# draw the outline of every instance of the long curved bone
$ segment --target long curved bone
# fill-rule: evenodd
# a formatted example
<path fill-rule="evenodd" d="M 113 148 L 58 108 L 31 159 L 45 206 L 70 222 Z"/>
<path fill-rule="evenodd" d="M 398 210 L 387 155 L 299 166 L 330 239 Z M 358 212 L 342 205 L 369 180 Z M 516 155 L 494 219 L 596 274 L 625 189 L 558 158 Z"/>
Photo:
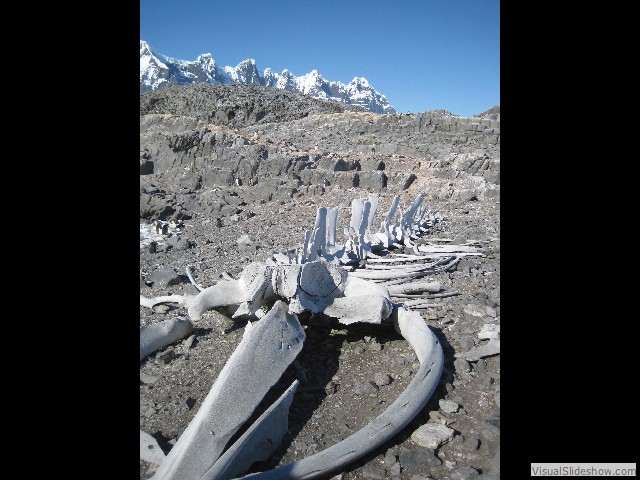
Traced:
<path fill-rule="evenodd" d="M 444 360 L 441 345 L 433 333 L 425 323 L 420 314 L 399 306 L 395 311 L 394 325 L 396 329 L 412 346 L 421 364 L 412 381 L 400 395 L 384 412 L 363 428 L 340 442 L 316 454 L 293 463 L 264 472 L 248 475 L 241 478 L 255 480 L 306 480 L 326 476 L 339 470 L 383 444 L 403 429 L 426 405 L 437 386 L 442 372 Z"/>
<path fill-rule="evenodd" d="M 292 384 L 251 426 L 214 464 L 199 480 L 229 480 L 245 473 L 252 464 L 258 461 L 266 461 L 275 451 L 279 446 L 285 433 L 288 429 L 288 417 L 289 409 L 299 382 L 295 380 Z"/>
<path fill-rule="evenodd" d="M 179 318 L 167 320 L 140 328 L 140 361 L 153 352 L 189 335 L 193 330 L 193 323 L 187 319 Z"/>
<path fill-rule="evenodd" d="M 287 367 L 301 351 L 305 334 L 296 316 L 288 313 L 286 303 L 277 301 L 267 315 L 254 324 L 248 323 L 240 343 L 223 368 L 196 414 L 167 456 L 154 476 L 154 480 L 175 479 L 200 479 L 220 456 L 228 441 L 242 426 L 268 391 L 278 380 Z M 251 371 L 251 376 L 242 374 Z"/>

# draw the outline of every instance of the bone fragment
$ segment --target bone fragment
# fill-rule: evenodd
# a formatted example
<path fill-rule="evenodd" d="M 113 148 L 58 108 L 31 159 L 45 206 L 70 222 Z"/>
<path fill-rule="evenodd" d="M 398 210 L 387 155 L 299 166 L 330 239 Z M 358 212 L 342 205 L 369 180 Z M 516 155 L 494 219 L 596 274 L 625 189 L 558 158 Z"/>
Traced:
<path fill-rule="evenodd" d="M 320 478 L 326 478 L 383 444 L 403 429 L 425 406 L 437 387 L 443 369 L 443 355 L 440 343 L 419 314 L 401 306 L 394 310 L 394 326 L 408 341 L 416 353 L 421 365 L 410 384 L 386 410 L 366 426 L 342 441 L 314 455 L 275 469 L 246 476 L 241 478 L 256 480 L 296 480 Z"/>
<path fill-rule="evenodd" d="M 315 262 L 307 263 L 302 266 L 298 283 L 298 289 L 296 294 L 291 300 L 289 307 L 289 311 L 293 313 L 300 313 L 304 310 L 308 310 L 314 313 L 322 312 L 328 306 L 332 304 L 335 298 L 343 294 L 347 277 L 347 272 L 343 269 L 331 263 L 321 260 Z"/>
<path fill-rule="evenodd" d="M 266 316 L 253 324 L 249 322 L 240 343 L 223 368 L 197 413 L 171 450 L 153 478 L 157 480 L 172 479 L 200 479 L 220 456 L 229 440 L 245 422 L 267 392 L 278 380 L 287 367 L 301 351 L 305 334 L 296 316 L 288 313 L 286 304 L 278 300 Z"/>
<path fill-rule="evenodd" d="M 190 318 L 194 321 L 199 320 L 204 312 L 217 307 L 234 305 L 238 305 L 245 301 L 245 293 L 240 281 L 231 279 L 219 282 L 212 286 L 205 289 L 188 302 L 188 313 Z"/>
<path fill-rule="evenodd" d="M 325 308 L 324 313 L 329 316 L 337 318 L 340 323 L 347 325 L 358 322 L 374 323 L 378 324 L 388 318 L 392 311 L 393 307 L 389 293 L 386 289 L 372 282 L 349 276 L 346 283 L 343 297 L 335 298 L 332 304 Z"/>
<path fill-rule="evenodd" d="M 272 284 L 272 277 L 273 267 L 267 265 L 259 262 L 252 262 L 243 269 L 240 278 L 240 284 L 244 291 L 244 297 L 245 301 L 241 303 L 231 318 L 236 318 L 242 315 L 252 315 L 267 301 L 275 297 L 275 293 Z"/>
<path fill-rule="evenodd" d="M 186 268 L 186 272 L 189 279 L 192 284 L 193 285 L 200 291 L 204 290 L 203 289 L 202 287 L 197 284 L 193 276 L 191 266 L 187 266 Z"/>
<path fill-rule="evenodd" d="M 194 296 L 184 295 L 173 295 L 161 296 L 150 298 L 140 295 L 140 305 L 149 308 L 161 303 L 177 303 L 181 305 L 186 305 L 190 297 L 194 298 Z"/>
<path fill-rule="evenodd" d="M 288 429 L 288 413 L 299 381 L 295 380 L 289 388 L 280 396 L 278 400 L 265 411 L 237 441 L 228 449 L 199 480 L 229 480 L 245 473 L 252 464 L 258 461 L 265 461 L 272 455 L 282 442 L 282 438 Z"/>
<path fill-rule="evenodd" d="M 437 293 L 442 290 L 442 286 L 440 282 L 414 282 L 398 285 L 394 285 L 386 287 L 390 294 L 406 293 L 413 292 L 422 292 Z"/>
<path fill-rule="evenodd" d="M 332 254 L 335 249 L 336 245 L 336 234 L 338 219 L 339 207 L 332 207 L 327 210 L 326 223 L 326 242 L 328 251 Z"/>
<path fill-rule="evenodd" d="M 140 328 L 140 361 L 153 352 L 190 335 L 193 330 L 193 325 L 191 321 L 178 317 L 178 318 L 167 320 Z"/>

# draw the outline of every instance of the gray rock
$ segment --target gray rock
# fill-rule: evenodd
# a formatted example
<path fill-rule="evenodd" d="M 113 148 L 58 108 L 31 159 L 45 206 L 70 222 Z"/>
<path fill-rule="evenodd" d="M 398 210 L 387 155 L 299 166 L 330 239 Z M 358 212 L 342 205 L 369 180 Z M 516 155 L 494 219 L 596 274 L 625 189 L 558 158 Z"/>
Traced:
<path fill-rule="evenodd" d="M 183 343 L 184 348 L 187 349 L 193 348 L 194 344 L 196 341 L 196 334 L 189 336 Z"/>
<path fill-rule="evenodd" d="M 475 365 L 475 370 L 477 373 L 482 374 L 486 373 L 487 370 L 486 365 L 486 361 L 483 359 L 479 359 Z"/>
<path fill-rule="evenodd" d="M 460 406 L 458 403 L 449 400 L 441 399 L 440 398 L 439 403 L 440 409 L 445 413 L 456 413 L 458 410 Z"/>
<path fill-rule="evenodd" d="M 410 480 L 433 480 L 433 477 L 431 477 L 427 475 L 420 474 L 416 474 L 411 476 Z"/>
<path fill-rule="evenodd" d="M 464 467 L 459 467 L 454 470 L 450 475 L 450 480 L 470 480 L 475 479 L 479 477 L 479 472 L 475 469 L 471 467 L 463 466 Z"/>
<path fill-rule="evenodd" d="M 196 400 L 190 397 L 187 397 L 180 403 L 179 408 L 187 411 L 192 409 L 196 402 Z"/>
<path fill-rule="evenodd" d="M 158 361 L 162 363 L 163 364 L 167 364 L 178 357 L 179 356 L 175 351 L 173 346 L 172 346 L 165 348 L 167 349 L 161 352 L 156 355 L 156 361 Z"/>
<path fill-rule="evenodd" d="M 469 362 L 465 359 L 461 357 L 457 358 L 454 362 L 454 366 L 457 372 L 461 374 L 465 374 L 471 372 L 471 366 Z"/>
<path fill-rule="evenodd" d="M 429 412 L 429 416 L 431 420 L 435 423 L 447 426 L 448 425 L 454 422 L 454 420 L 448 417 L 440 412 L 436 410 L 433 410 Z"/>
<path fill-rule="evenodd" d="M 160 380 L 161 376 L 156 375 L 140 374 L 140 382 L 144 384 L 153 384 Z"/>
<path fill-rule="evenodd" d="M 168 305 L 164 304 L 156 304 L 158 305 L 154 305 L 152 308 L 155 313 L 166 314 L 170 309 L 170 307 Z"/>
<path fill-rule="evenodd" d="M 363 477 L 374 480 L 384 480 L 386 477 L 386 471 L 379 467 L 372 465 L 368 464 L 363 467 L 362 472 Z"/>
<path fill-rule="evenodd" d="M 445 444 L 454 436 L 454 430 L 443 425 L 432 423 L 428 423 L 421 426 L 412 433 L 411 440 L 421 446 L 432 449 L 436 449 Z"/>
<path fill-rule="evenodd" d="M 389 467 L 397 463 L 397 457 L 393 451 L 392 450 L 388 450 L 385 455 L 383 460 L 385 465 L 385 466 Z"/>
<path fill-rule="evenodd" d="M 481 318 L 485 316 L 486 316 L 486 309 L 476 304 L 467 304 L 463 309 L 464 313 L 471 316 Z"/>
<path fill-rule="evenodd" d="M 369 381 L 358 385 L 354 389 L 354 393 L 358 395 L 377 395 L 379 388 L 375 383 Z"/>
<path fill-rule="evenodd" d="M 158 270 L 146 276 L 145 281 L 153 284 L 154 287 L 158 287 L 165 288 L 169 286 L 176 285 L 182 282 L 181 278 L 176 272 L 173 268 L 163 268 L 165 269 Z"/>
<path fill-rule="evenodd" d="M 392 379 L 388 374 L 380 372 L 377 372 L 374 376 L 374 380 L 377 385 L 380 386 L 389 385 L 392 381 Z"/>
<path fill-rule="evenodd" d="M 436 456 L 434 450 L 430 448 L 420 446 L 412 447 L 406 447 L 402 446 L 399 455 L 399 463 L 403 469 L 419 470 L 426 470 L 441 465 L 442 461 Z"/>
<path fill-rule="evenodd" d="M 461 448 L 468 451 L 474 451 L 478 449 L 479 447 L 480 441 L 478 437 L 476 436 L 470 436 L 460 445 L 460 449 Z"/>
<path fill-rule="evenodd" d="M 486 422 L 496 427 L 500 428 L 500 415 L 498 414 L 493 414 L 495 415 L 491 415 L 483 420 Z"/>
<path fill-rule="evenodd" d="M 459 340 L 462 351 L 468 351 L 475 346 L 475 342 L 474 338 L 468 335 L 463 335 Z"/>
<path fill-rule="evenodd" d="M 496 453 L 490 462 L 488 467 L 483 473 L 482 478 L 488 480 L 500 480 L 500 448 L 499 446 Z"/>

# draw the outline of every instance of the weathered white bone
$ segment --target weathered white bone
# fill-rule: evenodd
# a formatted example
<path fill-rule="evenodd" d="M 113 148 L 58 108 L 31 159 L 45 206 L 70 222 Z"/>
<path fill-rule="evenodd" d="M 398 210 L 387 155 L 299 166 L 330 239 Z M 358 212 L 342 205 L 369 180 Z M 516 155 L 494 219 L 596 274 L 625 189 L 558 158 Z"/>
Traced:
<path fill-rule="evenodd" d="M 187 305 L 190 299 L 195 298 L 195 296 L 183 295 L 174 295 L 160 296 L 150 298 L 140 295 L 140 305 L 149 308 L 161 303 L 177 303 L 181 305 Z"/>
<path fill-rule="evenodd" d="M 329 316 L 337 318 L 339 322 L 348 325 L 357 322 L 376 323 L 380 323 L 389 317 L 393 309 L 393 305 L 387 289 L 376 284 L 356 277 L 349 276 L 344 291 L 344 297 L 335 298 L 332 304 L 325 308 L 324 313 Z"/>
<path fill-rule="evenodd" d="M 239 280 L 244 292 L 244 300 L 239 306 L 231 318 L 236 318 L 242 315 L 252 315 L 268 300 L 275 298 L 275 292 L 272 286 L 272 279 L 273 267 L 259 262 L 253 262 L 243 269 Z"/>
<path fill-rule="evenodd" d="M 288 429 L 288 415 L 290 406 L 299 381 L 295 380 L 292 384 L 251 426 L 213 465 L 199 480 L 229 480 L 245 473 L 252 464 L 258 461 L 265 461 L 272 455 L 282 442 L 282 438 Z"/>
<path fill-rule="evenodd" d="M 442 290 L 442 286 L 440 282 L 435 281 L 433 282 L 417 282 L 409 283 L 398 285 L 386 286 L 387 289 L 391 295 L 400 293 L 419 292 L 424 292 L 437 293 Z"/>
<path fill-rule="evenodd" d="M 347 277 L 347 272 L 343 269 L 321 259 L 320 261 L 304 264 L 300 272 L 297 292 L 291 299 L 289 306 L 289 311 L 293 313 L 300 313 L 305 310 L 315 313 L 321 312 L 327 307 L 332 304 L 335 298 L 343 294 Z"/>
<path fill-rule="evenodd" d="M 192 273 L 191 266 L 187 266 L 186 268 L 186 272 L 189 279 L 192 284 L 193 285 L 200 291 L 202 291 L 204 288 L 198 285 L 195 280 Z"/>
<path fill-rule="evenodd" d="M 229 279 L 206 289 L 197 286 L 188 268 L 189 279 L 201 292 L 197 295 L 172 295 L 147 299 L 141 296 L 141 305 L 150 306 L 164 302 L 175 302 L 187 307 L 190 317 L 196 321 L 207 310 L 221 306 L 239 305 L 234 317 L 245 314 L 262 315 L 260 308 L 265 302 L 279 296 L 290 300 L 289 308 L 281 300 L 256 324 L 248 323 L 242 341 L 223 369 L 196 415 L 159 469 L 154 479 L 205 478 L 209 480 L 227 478 L 242 474 L 257 459 L 266 459 L 274 450 L 273 444 L 262 453 L 257 446 L 270 441 L 278 443 L 286 428 L 286 413 L 293 397 L 283 397 L 266 412 L 221 456 L 230 438 L 239 430 L 263 396 L 301 349 L 305 334 L 294 314 L 304 311 L 323 312 L 345 324 L 357 322 L 381 323 L 393 314 L 394 325 L 413 347 L 422 365 L 409 386 L 387 410 L 359 432 L 319 454 L 259 475 L 265 478 L 315 478 L 337 470 L 379 446 L 401 430 L 425 405 L 435 389 L 442 370 L 442 350 L 437 340 L 420 315 L 407 309 L 407 305 L 423 308 L 437 306 L 426 301 L 439 295 L 411 295 L 406 292 L 433 292 L 442 290 L 437 282 L 407 282 L 411 279 L 452 268 L 463 255 L 477 252 L 461 251 L 474 246 L 466 245 L 453 252 L 441 251 L 425 254 L 415 247 L 416 255 L 378 256 L 372 253 L 372 245 L 394 246 L 409 245 L 439 219 L 422 206 L 422 193 L 404 215 L 395 196 L 379 235 L 372 235 L 373 218 L 378 206 L 378 195 L 370 195 L 367 201 L 353 200 L 350 227 L 344 231 L 350 238 L 341 250 L 334 245 L 339 207 L 318 209 L 314 231 L 306 231 L 302 252 L 291 248 L 285 254 L 274 254 L 267 262 L 251 264 L 244 269 L 239 280 Z M 413 263 L 409 265 L 380 265 L 376 268 L 357 270 L 349 274 L 337 264 L 355 261 Z M 392 295 L 409 299 L 393 310 Z M 252 376 L 242 377 L 242 371 L 252 371 Z M 440 260 L 427 262 L 432 257 Z"/>
<path fill-rule="evenodd" d="M 240 280 L 231 280 L 219 281 L 218 283 L 201 291 L 195 298 L 187 299 L 188 313 L 190 318 L 194 321 L 199 320 L 204 312 L 217 307 L 234 305 L 238 305 L 245 301 L 245 293 Z"/>
<path fill-rule="evenodd" d="M 417 245 L 419 252 L 432 254 L 437 253 L 455 253 L 457 254 L 462 253 L 478 255 L 485 256 L 477 247 L 465 245 L 442 245 L 421 244 Z"/>
<path fill-rule="evenodd" d="M 327 249 L 329 253 L 334 253 L 336 249 L 336 235 L 338 219 L 339 209 L 338 207 L 332 207 L 327 210 L 326 223 L 326 230 L 327 240 L 326 238 Z"/>
<path fill-rule="evenodd" d="M 286 303 L 277 301 L 266 316 L 253 324 L 249 322 L 240 343 L 223 368 L 203 402 L 200 408 L 164 461 L 153 478 L 157 480 L 168 479 L 200 479 L 220 456 L 230 438 L 239 430 L 267 392 L 279 379 L 284 371 L 302 349 L 305 334 L 296 316 L 288 313 Z"/>
<path fill-rule="evenodd" d="M 311 262 L 315 260 L 326 252 L 326 223 L 327 209 L 323 207 L 322 208 L 318 208 L 312 237 L 310 251 L 306 261 Z"/>
<path fill-rule="evenodd" d="M 140 361 L 142 361 L 146 356 L 155 351 L 190 335 L 193 330 L 193 324 L 189 319 L 178 318 L 167 320 L 146 326 L 140 328 Z"/>
<path fill-rule="evenodd" d="M 242 478 L 256 480 L 305 480 L 324 477 L 341 469 L 383 444 L 399 432 L 424 408 L 437 386 L 442 372 L 444 360 L 440 343 L 419 314 L 402 307 L 394 309 L 394 325 L 399 332 L 412 346 L 421 364 L 410 384 L 384 412 L 363 428 L 340 442 L 318 453 L 295 462 L 264 472 L 248 475 Z"/>

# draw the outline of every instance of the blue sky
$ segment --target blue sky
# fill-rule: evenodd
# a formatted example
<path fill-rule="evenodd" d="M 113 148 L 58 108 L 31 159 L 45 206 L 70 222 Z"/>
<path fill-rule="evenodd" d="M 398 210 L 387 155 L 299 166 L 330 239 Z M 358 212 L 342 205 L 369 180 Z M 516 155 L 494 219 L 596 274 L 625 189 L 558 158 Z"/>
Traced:
<path fill-rule="evenodd" d="M 319 1 L 297 0 L 140 0 L 140 38 L 165 55 L 183 60 L 194 61 L 199 54 L 211 53 L 218 66 L 234 66 L 248 58 L 255 59 L 259 71 L 269 68 L 279 73 L 286 68 L 298 77 L 316 69 L 326 80 L 347 83 L 357 76 L 366 78 L 400 113 L 444 109 L 461 116 L 472 116 L 500 104 L 500 0 L 327 0 Z"/>

